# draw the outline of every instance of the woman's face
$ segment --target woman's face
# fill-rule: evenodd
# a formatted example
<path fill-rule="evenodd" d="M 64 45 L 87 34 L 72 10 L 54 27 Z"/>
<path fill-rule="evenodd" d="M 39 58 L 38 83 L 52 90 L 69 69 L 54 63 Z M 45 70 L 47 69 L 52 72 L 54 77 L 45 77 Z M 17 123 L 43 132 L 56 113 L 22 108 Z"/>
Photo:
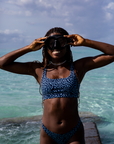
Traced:
<path fill-rule="evenodd" d="M 65 57 L 67 49 L 66 51 L 66 47 L 61 49 L 57 47 L 59 46 L 55 44 L 54 45 L 54 49 L 47 48 L 47 51 L 49 55 L 50 55 L 52 59 L 63 59 Z M 60 35 L 62 34 L 59 33 L 53 33 L 49 36 Z M 53 40 L 50 40 L 50 44 L 51 46 L 51 41 Z"/>

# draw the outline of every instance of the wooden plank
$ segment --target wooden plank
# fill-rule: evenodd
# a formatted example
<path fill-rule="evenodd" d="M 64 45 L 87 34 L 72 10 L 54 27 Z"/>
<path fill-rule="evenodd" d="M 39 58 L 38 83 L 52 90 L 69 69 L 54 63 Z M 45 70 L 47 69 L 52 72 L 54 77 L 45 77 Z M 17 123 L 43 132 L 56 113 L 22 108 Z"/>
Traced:
<path fill-rule="evenodd" d="M 85 143 L 88 144 L 101 144 L 101 142 L 98 130 L 97 129 L 96 124 L 93 122 L 86 122 L 88 123 L 83 123 L 84 127 L 85 135 Z"/>

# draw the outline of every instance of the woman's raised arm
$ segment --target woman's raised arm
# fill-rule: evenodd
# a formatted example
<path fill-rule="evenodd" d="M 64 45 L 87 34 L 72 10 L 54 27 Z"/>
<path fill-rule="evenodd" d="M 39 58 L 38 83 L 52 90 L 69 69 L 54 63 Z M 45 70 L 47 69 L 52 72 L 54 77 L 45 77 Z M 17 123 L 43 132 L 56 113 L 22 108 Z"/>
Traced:
<path fill-rule="evenodd" d="M 84 65 L 85 63 L 85 68 L 87 71 L 97 68 L 110 64 L 110 63 L 114 62 L 114 46 L 110 44 L 96 41 L 91 40 L 87 39 L 85 39 L 84 43 L 84 47 L 85 46 L 96 49 L 96 50 L 100 50 L 100 51 L 104 53 L 102 54 L 97 56 L 86 58 L 85 62 Z"/>
<path fill-rule="evenodd" d="M 80 64 L 82 64 L 84 71 L 86 72 L 90 70 L 104 66 L 114 61 L 114 46 L 110 44 L 96 41 L 87 39 L 85 39 L 79 35 L 75 34 L 72 35 L 70 35 L 66 37 L 74 39 L 73 40 L 73 42 L 68 44 L 71 44 L 69 45 L 76 46 L 84 46 L 98 50 L 104 53 L 105 54 L 97 55 L 99 56 L 89 57 L 81 59 Z"/>
<path fill-rule="evenodd" d="M 35 39 L 31 44 L 22 48 L 11 52 L 1 57 L 0 58 L 0 68 L 7 71 L 20 74 L 29 74 L 29 71 L 28 73 L 30 63 L 28 62 L 26 63 L 14 62 L 17 58 L 29 52 L 36 51 L 40 49 L 44 46 L 44 44 L 43 40 L 47 38 L 45 37 L 43 38 Z"/>

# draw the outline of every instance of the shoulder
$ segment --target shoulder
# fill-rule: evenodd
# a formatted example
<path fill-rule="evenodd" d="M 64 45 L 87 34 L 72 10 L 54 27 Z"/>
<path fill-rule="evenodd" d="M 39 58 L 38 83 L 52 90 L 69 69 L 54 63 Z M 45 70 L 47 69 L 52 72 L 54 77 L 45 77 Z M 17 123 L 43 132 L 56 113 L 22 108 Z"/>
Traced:
<path fill-rule="evenodd" d="M 29 62 L 29 73 L 31 73 L 31 75 L 32 75 L 37 79 L 41 77 L 42 77 L 43 71 L 44 70 L 43 65 L 41 62 L 37 61 L 32 61 L 34 62 Z"/>
<path fill-rule="evenodd" d="M 34 62 L 30 62 L 30 63 L 33 68 L 37 68 L 42 69 L 43 68 L 43 64 L 41 62 L 37 61 L 32 61 Z"/>
<path fill-rule="evenodd" d="M 83 58 L 79 59 L 73 62 L 74 69 L 78 69 L 77 70 L 84 68 L 85 62 L 87 59 L 88 58 Z"/>
<path fill-rule="evenodd" d="M 85 74 L 88 70 L 87 65 L 88 62 L 92 60 L 91 59 L 90 57 L 84 57 L 86 58 L 82 58 L 77 60 L 73 62 L 74 70 L 74 71 L 78 76 L 80 82 L 81 82 Z"/>
<path fill-rule="evenodd" d="M 43 69 L 43 64 L 41 62 L 37 61 L 31 61 L 33 62 L 28 62 L 29 66 L 29 69 L 32 70 L 39 69 Z"/>

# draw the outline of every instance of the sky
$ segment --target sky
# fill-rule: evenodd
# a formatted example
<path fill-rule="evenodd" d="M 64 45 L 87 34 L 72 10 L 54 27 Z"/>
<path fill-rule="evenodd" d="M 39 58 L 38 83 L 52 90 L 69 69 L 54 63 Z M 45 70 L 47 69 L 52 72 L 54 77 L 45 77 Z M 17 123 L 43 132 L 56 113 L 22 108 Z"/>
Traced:
<path fill-rule="evenodd" d="M 0 49 L 8 48 L 12 48 L 17 49 L 25 46 L 30 44 L 33 40 L 40 37 L 44 37 L 44 36 L 48 30 L 54 27 L 61 27 L 65 29 L 70 33 L 68 34 L 78 34 L 86 38 L 94 40 L 101 41 L 109 43 L 114 44 L 114 39 L 113 41 L 114 35 L 114 1 L 112 0 L 0 0 Z"/>

